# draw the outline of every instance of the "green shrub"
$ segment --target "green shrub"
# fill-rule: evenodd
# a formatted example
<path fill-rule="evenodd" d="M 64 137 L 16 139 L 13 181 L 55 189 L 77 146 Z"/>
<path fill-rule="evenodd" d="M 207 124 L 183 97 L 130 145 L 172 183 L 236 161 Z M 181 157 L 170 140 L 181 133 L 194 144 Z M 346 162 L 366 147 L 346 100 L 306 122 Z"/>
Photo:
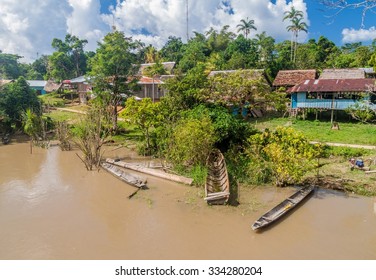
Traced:
<path fill-rule="evenodd" d="M 298 132 L 291 128 L 279 127 L 273 133 L 267 130 L 263 133 L 254 135 L 249 138 L 249 146 L 246 152 L 249 158 L 248 173 L 254 175 L 258 181 L 272 179 L 277 186 L 285 186 L 283 185 L 298 183 L 302 178 L 305 173 L 315 167 L 315 163 L 314 159 L 318 157 L 320 153 L 320 149 L 312 146 L 302 133 Z"/>
<path fill-rule="evenodd" d="M 215 132 L 211 121 L 207 116 L 200 119 L 195 119 L 189 118 L 180 120 L 174 130 L 169 143 L 168 158 L 175 163 L 187 165 L 205 165 L 208 154 L 213 148 L 216 141 Z"/>

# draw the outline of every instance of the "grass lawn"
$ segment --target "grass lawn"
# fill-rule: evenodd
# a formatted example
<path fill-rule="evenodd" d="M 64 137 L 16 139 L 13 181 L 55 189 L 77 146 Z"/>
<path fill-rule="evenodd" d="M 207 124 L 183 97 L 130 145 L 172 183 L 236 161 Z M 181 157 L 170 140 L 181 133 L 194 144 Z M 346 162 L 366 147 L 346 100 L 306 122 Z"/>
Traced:
<path fill-rule="evenodd" d="M 71 112 L 63 111 L 53 110 L 49 113 L 45 113 L 44 115 L 49 116 L 53 121 L 57 122 L 68 121 L 66 122 L 73 123 L 75 119 L 76 121 L 79 114 Z"/>
<path fill-rule="evenodd" d="M 46 94 L 42 95 L 39 95 L 38 98 L 45 104 L 54 107 L 64 107 L 66 101 L 62 98 L 60 97 L 56 94 Z"/>
<path fill-rule="evenodd" d="M 339 130 L 331 130 L 331 123 L 327 121 L 319 121 L 301 120 L 286 118 L 271 118 L 269 119 L 260 119 L 250 122 L 254 124 L 257 129 L 263 130 L 266 128 L 273 130 L 279 126 L 289 126 L 304 133 L 308 139 L 312 141 L 329 142 L 336 142 L 340 143 L 353 144 L 376 145 L 376 125 L 372 124 L 366 124 L 347 122 L 339 122 Z"/>

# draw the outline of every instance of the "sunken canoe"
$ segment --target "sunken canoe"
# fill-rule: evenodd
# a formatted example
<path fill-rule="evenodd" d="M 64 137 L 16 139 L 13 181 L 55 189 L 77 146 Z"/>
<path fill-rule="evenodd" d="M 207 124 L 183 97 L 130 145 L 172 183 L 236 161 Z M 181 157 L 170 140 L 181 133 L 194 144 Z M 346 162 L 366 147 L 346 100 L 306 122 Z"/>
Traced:
<path fill-rule="evenodd" d="M 252 228 L 254 230 L 260 229 L 265 227 L 269 225 L 280 218 L 291 210 L 304 200 L 307 196 L 313 192 L 315 186 L 308 186 L 300 189 L 292 195 L 263 215 L 257 220 L 253 223 Z"/>
<path fill-rule="evenodd" d="M 114 165 L 104 162 L 102 164 L 101 162 L 101 167 L 119 179 L 128 184 L 132 186 L 136 187 L 140 189 L 145 189 L 147 188 L 146 183 L 146 179 L 126 172 L 122 170 Z"/>
<path fill-rule="evenodd" d="M 209 205 L 216 204 L 225 204 L 228 202 L 230 195 L 230 187 L 228 174 L 226 165 L 224 157 L 222 153 L 218 150 L 213 150 L 210 154 L 207 161 L 208 172 L 205 185 L 205 199 Z"/>

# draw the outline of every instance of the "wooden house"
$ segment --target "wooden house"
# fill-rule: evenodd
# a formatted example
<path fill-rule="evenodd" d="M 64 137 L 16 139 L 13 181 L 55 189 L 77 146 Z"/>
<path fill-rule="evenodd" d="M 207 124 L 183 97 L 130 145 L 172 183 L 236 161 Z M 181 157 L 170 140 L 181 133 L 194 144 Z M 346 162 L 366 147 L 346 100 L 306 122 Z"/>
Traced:
<path fill-rule="evenodd" d="M 140 90 L 134 92 L 134 96 L 141 98 L 152 98 L 153 102 L 158 101 L 165 95 L 166 91 L 162 86 L 165 82 L 167 80 L 175 76 L 172 75 L 175 64 L 175 62 L 161 62 L 162 65 L 165 71 L 166 75 L 159 75 L 147 76 L 148 68 L 156 64 L 154 63 L 149 63 L 141 64 L 137 76 L 138 82 L 136 83 L 140 86 Z"/>
<path fill-rule="evenodd" d="M 166 91 L 162 86 L 165 82 L 167 80 L 175 76 L 171 75 L 159 75 L 157 76 L 151 77 L 143 76 L 139 77 L 137 83 L 140 87 L 139 91 L 134 92 L 134 96 L 138 97 L 139 98 L 151 98 L 153 102 L 158 101 L 164 96 L 165 96 Z"/>
<path fill-rule="evenodd" d="M 332 110 L 332 121 L 333 119 L 333 112 L 336 110 L 345 110 L 360 101 L 364 100 L 369 102 L 370 106 L 376 109 L 376 97 L 374 94 L 376 91 L 375 85 L 376 79 L 356 78 L 358 79 L 321 79 L 307 80 L 295 86 L 290 90 L 291 94 L 291 107 L 292 111 L 311 108 L 317 109 Z"/>
<path fill-rule="evenodd" d="M 88 80 L 85 76 L 81 76 L 70 80 L 70 84 L 72 89 L 73 89 L 77 92 L 81 104 L 86 104 L 89 96 L 92 92 L 92 87 Z"/>
<path fill-rule="evenodd" d="M 37 93 L 39 95 L 41 95 L 46 94 L 45 87 L 47 83 L 47 81 L 41 80 L 27 80 L 28 85 L 29 83 L 30 88 L 34 89 Z"/>

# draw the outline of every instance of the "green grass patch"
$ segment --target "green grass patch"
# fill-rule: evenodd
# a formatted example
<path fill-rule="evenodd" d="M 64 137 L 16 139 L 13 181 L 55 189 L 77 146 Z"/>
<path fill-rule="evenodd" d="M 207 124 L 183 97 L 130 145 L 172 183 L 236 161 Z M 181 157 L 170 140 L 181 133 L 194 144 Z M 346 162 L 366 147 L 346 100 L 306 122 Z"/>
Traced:
<path fill-rule="evenodd" d="M 252 121 L 256 128 L 260 130 L 268 129 L 273 130 L 279 126 L 288 126 L 302 132 L 310 141 L 333 142 L 351 144 L 376 145 L 376 125 L 372 124 L 367 124 L 347 122 L 339 122 L 339 130 L 335 130 L 331 129 L 332 125 L 329 121 L 319 121 L 301 120 L 286 118 L 274 118 L 270 119 L 265 119 Z"/>
<path fill-rule="evenodd" d="M 42 104 L 48 105 L 52 107 L 64 107 L 65 105 L 65 100 L 55 93 L 51 93 L 49 94 L 39 95 L 38 98 L 44 103 Z"/>
<path fill-rule="evenodd" d="M 76 113 L 69 112 L 56 110 L 54 110 L 49 113 L 44 114 L 44 115 L 49 117 L 55 122 L 61 122 L 63 121 L 72 122 L 77 119 L 79 115 Z"/>

